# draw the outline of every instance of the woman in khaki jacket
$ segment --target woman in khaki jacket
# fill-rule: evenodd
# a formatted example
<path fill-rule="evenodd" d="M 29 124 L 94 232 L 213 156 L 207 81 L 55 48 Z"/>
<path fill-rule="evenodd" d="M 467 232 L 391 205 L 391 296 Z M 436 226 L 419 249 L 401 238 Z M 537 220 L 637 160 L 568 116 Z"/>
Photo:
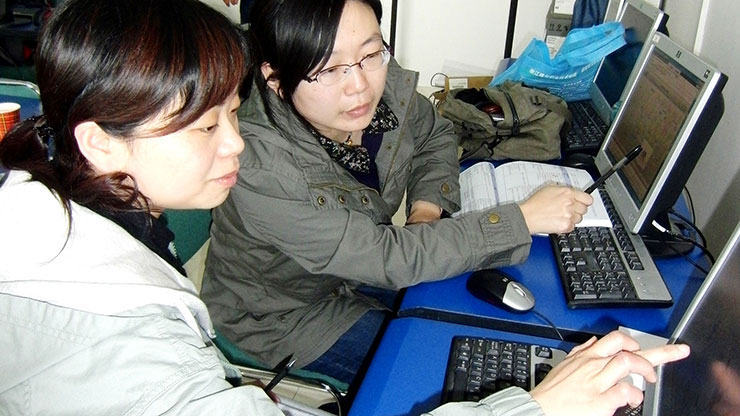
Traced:
<path fill-rule="evenodd" d="M 417 74 L 400 68 L 387 49 L 380 32 L 381 5 L 377 0 L 255 1 L 250 11 L 251 25 L 248 34 L 256 84 L 240 115 L 245 143 L 238 183 L 224 205 L 216 210 L 202 294 L 220 331 L 254 357 L 271 366 L 293 352 L 298 365 L 350 383 L 366 354 L 392 300 L 393 290 L 482 268 L 503 266 L 525 261 L 533 233 L 569 232 L 580 219 L 593 199 L 583 192 L 563 187 L 546 187 L 521 205 L 511 204 L 454 218 L 441 218 L 459 209 L 457 141 L 450 123 L 440 118 L 431 103 L 416 92 Z M 401 202 L 406 191 L 408 222 L 403 228 L 390 223 Z"/>

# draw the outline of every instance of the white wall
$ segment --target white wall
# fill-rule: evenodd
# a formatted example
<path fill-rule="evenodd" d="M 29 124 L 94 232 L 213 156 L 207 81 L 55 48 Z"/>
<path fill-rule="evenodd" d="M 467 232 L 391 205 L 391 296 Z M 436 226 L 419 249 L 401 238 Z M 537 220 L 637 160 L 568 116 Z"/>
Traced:
<path fill-rule="evenodd" d="M 740 26 L 737 21 L 737 17 L 740 13 L 740 3 L 736 0 L 705 0 L 703 7 L 698 8 L 705 14 L 697 13 L 697 19 L 700 29 L 697 34 L 696 50 L 698 54 L 714 64 L 729 78 L 723 93 L 725 104 L 724 115 L 688 183 L 696 208 L 697 222 L 709 240 L 709 248 L 717 255 L 740 220 L 740 141 L 738 137 L 740 130 L 740 118 L 738 112 L 740 105 L 740 57 L 737 53 L 736 43 L 740 36 Z M 695 13 L 697 8 L 687 5 L 700 1 L 672 0 L 673 3 L 685 3 L 687 13 Z"/>
<path fill-rule="evenodd" d="M 703 1 L 701 0 L 664 0 L 663 9 L 669 17 L 667 24 L 670 38 L 688 49 L 693 50 L 696 38 Z"/>
<path fill-rule="evenodd" d="M 207 4 L 225 15 L 234 22 L 238 24 L 241 23 L 240 10 L 239 5 L 231 5 L 227 6 L 222 0 L 201 0 L 202 2 Z"/>
<path fill-rule="evenodd" d="M 469 0 L 461 1 L 439 0 L 399 0 L 395 56 L 401 65 L 420 72 L 420 85 L 429 85 L 432 76 L 439 71 L 449 75 L 488 75 L 494 73 L 499 62 L 503 58 L 509 11 L 510 0 Z M 534 35 L 543 38 L 545 18 L 551 0 L 519 0 L 516 29 L 511 56 L 518 56 Z M 387 40 L 390 36 L 391 0 L 383 0 L 384 16 L 381 26 Z"/>

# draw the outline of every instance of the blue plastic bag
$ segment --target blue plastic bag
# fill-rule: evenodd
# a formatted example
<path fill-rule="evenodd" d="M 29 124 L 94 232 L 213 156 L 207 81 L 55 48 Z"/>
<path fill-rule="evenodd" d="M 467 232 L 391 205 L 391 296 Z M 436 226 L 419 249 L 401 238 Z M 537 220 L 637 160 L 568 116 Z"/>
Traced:
<path fill-rule="evenodd" d="M 541 40 L 533 39 L 517 60 L 508 68 L 491 81 L 490 86 L 501 84 L 506 80 L 520 81 L 530 87 L 541 88 L 568 101 L 580 100 L 589 98 L 589 89 L 603 57 L 625 45 L 624 28 L 619 22 L 610 22 L 588 28 L 571 29 L 557 54 L 551 60 L 547 45 Z"/>

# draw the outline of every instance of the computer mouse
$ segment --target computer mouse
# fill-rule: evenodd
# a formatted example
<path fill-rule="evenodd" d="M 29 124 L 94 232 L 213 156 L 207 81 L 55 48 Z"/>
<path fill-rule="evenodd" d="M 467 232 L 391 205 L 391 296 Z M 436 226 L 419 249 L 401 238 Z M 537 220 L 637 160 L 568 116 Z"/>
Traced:
<path fill-rule="evenodd" d="M 560 161 L 560 165 L 565 166 L 586 170 L 595 178 L 599 176 L 598 168 L 596 166 L 593 156 L 583 153 L 573 153 L 566 156 Z"/>
<path fill-rule="evenodd" d="M 526 312 L 532 309 L 535 305 L 535 300 L 530 290 L 520 283 L 513 280 L 508 274 L 496 269 L 483 269 L 472 273 L 468 279 L 466 286 L 469 292 L 474 296 L 484 301 L 513 312 Z"/>

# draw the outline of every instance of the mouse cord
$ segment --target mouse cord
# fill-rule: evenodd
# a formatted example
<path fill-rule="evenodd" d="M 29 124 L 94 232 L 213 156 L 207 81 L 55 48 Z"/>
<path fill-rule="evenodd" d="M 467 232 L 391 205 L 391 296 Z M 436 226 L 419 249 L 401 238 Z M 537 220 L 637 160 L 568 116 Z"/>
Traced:
<path fill-rule="evenodd" d="M 554 330 L 557 334 L 559 339 L 564 342 L 564 339 L 562 335 L 558 329 L 551 320 L 546 317 L 535 310 L 532 310 L 533 314 L 550 325 Z"/>

